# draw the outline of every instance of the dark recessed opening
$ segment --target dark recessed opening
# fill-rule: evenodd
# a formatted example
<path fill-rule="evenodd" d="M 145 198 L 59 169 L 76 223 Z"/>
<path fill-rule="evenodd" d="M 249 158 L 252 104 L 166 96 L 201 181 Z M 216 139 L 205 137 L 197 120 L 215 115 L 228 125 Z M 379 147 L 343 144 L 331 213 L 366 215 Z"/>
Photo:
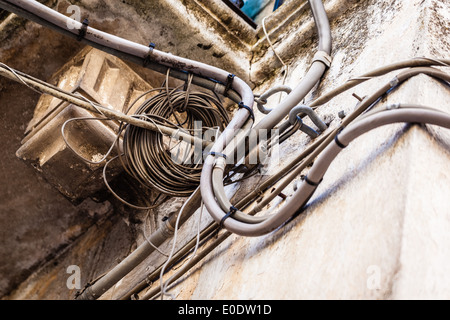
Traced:
<path fill-rule="evenodd" d="M 11 13 L 5 10 L 1 10 L 0 8 L 0 23 L 3 22 L 9 15 Z"/>

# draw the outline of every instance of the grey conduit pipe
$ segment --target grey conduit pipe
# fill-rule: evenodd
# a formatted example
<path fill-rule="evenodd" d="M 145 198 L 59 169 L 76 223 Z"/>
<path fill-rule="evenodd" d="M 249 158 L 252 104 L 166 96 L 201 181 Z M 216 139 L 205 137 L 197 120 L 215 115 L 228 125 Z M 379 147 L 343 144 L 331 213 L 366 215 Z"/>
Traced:
<path fill-rule="evenodd" d="M 306 155 L 311 153 L 307 150 L 311 148 L 309 147 L 305 150 L 304 150 L 297 160 L 294 161 L 284 168 L 280 173 L 284 172 L 288 169 L 285 168 L 292 168 L 298 162 Z M 239 207 L 244 204 L 249 202 L 251 198 L 257 196 L 257 192 L 254 191 L 250 194 L 246 195 L 237 205 Z M 264 187 L 261 188 L 264 189 L 268 185 L 272 185 L 276 180 L 276 176 L 273 176 L 268 179 L 268 181 L 263 183 Z M 374 113 L 366 113 L 365 115 L 361 115 L 358 119 L 362 119 Z M 262 209 L 262 208 L 255 210 L 251 210 L 253 211 L 248 213 L 251 215 L 256 213 Z M 232 234 L 231 232 L 227 232 L 224 236 L 225 238 Z M 420 59 L 427 66 L 427 59 Z M 317 141 L 316 146 L 322 142 L 323 142 L 324 137 L 321 138 L 322 141 Z M 216 245 L 211 245 L 212 248 L 208 247 L 209 252 Z M 153 294 L 146 295 L 147 298 L 152 296 Z M 190 264 L 194 264 L 196 262 L 189 262 Z M 419 66 L 415 63 L 414 61 L 414 66 Z M 155 293 L 157 290 L 155 288 Z M 139 288 L 142 289 L 143 287 Z"/>
<path fill-rule="evenodd" d="M 55 30 L 99 49 L 127 60 L 144 66 L 158 72 L 166 72 L 168 67 L 176 70 L 171 70 L 170 75 L 183 80 L 187 79 L 188 73 L 194 74 L 193 83 L 212 90 L 220 94 L 225 94 L 225 84 L 229 79 L 230 73 L 218 68 L 199 62 L 183 58 L 154 49 L 86 26 L 63 15 L 35 1 L 13 0 L 0 0 L 0 7 Z M 231 88 L 227 93 L 237 104 L 241 102 L 249 108 L 240 108 L 216 143 L 221 149 L 228 143 L 249 118 L 254 100 L 253 91 L 243 80 L 234 75 Z M 84 30 L 84 35 L 80 39 L 80 30 Z M 68 29 L 69 21 L 74 29 Z M 232 94 L 234 90 L 237 94 Z"/>
<path fill-rule="evenodd" d="M 416 123 L 423 123 L 441 126 L 450 129 L 450 115 L 441 111 L 426 109 L 419 109 L 415 107 L 404 106 L 397 109 L 387 108 L 384 112 L 380 112 L 353 123 L 343 130 L 334 141 L 334 143 L 329 144 L 320 155 L 309 172 L 307 176 L 301 183 L 297 190 L 281 209 L 279 214 L 275 217 L 278 225 L 281 226 L 289 216 L 296 212 L 304 206 L 311 197 L 322 180 L 325 173 L 331 163 L 341 150 L 352 141 L 361 135 L 375 128 L 385 125 L 399 122 Z"/>
<path fill-rule="evenodd" d="M 326 147 L 315 162 L 308 175 L 302 182 L 298 188 L 276 215 L 272 215 L 271 218 L 262 223 L 267 230 L 273 230 L 285 223 L 288 219 L 304 206 L 313 194 L 322 180 L 327 169 L 333 160 L 342 149 L 343 146 L 346 146 L 353 140 L 366 132 L 383 125 L 399 122 L 424 123 L 441 126 L 450 129 L 450 115 L 440 111 L 425 110 L 404 106 L 397 109 L 390 108 L 383 112 L 378 113 L 355 122 L 350 125 L 339 134 L 337 139 Z M 257 236 L 262 235 L 261 228 L 248 228 L 245 233 L 246 236 Z M 234 228 L 226 228 L 229 230 L 236 233 Z"/>
<path fill-rule="evenodd" d="M 97 48 L 126 60 L 139 64 L 158 72 L 164 73 L 171 67 L 170 75 L 186 81 L 189 72 L 194 75 L 192 82 L 221 94 L 225 94 L 225 85 L 229 80 L 230 73 L 218 68 L 199 62 L 179 57 L 105 33 L 73 20 L 35 1 L 13 0 L 0 0 L 0 7 L 21 16 L 31 20 Z M 240 77 L 234 76 L 231 84 L 231 88 L 226 94 L 236 102 L 241 103 L 247 108 L 240 108 L 225 130 L 219 137 L 212 148 L 212 152 L 222 150 L 232 139 L 242 126 L 248 123 L 253 123 L 253 119 L 249 117 L 252 112 L 254 97 L 251 89 Z M 88 299 L 96 299 L 147 257 L 155 249 L 149 244 L 145 243 L 137 249 L 126 259 L 110 272 L 87 288 L 79 298 Z M 156 232 L 150 239 L 156 247 L 172 235 L 166 230 L 166 226 Z M 196 207 L 199 208 L 199 201 L 195 201 Z M 199 193 L 195 193 L 196 198 L 200 198 Z M 68 28 L 69 22 L 73 29 Z M 208 157 L 210 162 L 212 157 Z M 185 217 L 190 215 L 185 213 Z"/>
<path fill-rule="evenodd" d="M 330 56 L 331 52 L 331 31 L 327 15 L 321 0 L 309 0 L 309 2 L 317 29 L 319 38 L 318 51 L 314 57 L 310 68 L 304 78 L 292 91 L 289 95 L 283 99 L 279 105 L 275 108 L 254 127 L 255 130 L 266 129 L 264 130 L 269 130 L 275 127 L 290 111 L 293 107 L 299 104 L 303 98 L 307 95 L 320 79 L 328 67 L 330 66 L 331 60 Z"/>
<path fill-rule="evenodd" d="M 285 204 L 276 214 L 268 215 L 264 222 L 251 224 L 246 224 L 239 221 L 230 216 L 219 207 L 216 202 L 207 203 L 206 199 L 203 193 L 206 182 L 201 186 L 202 190 L 202 197 L 209 212 L 216 222 L 220 222 L 228 231 L 245 236 L 260 236 L 268 233 L 278 228 L 303 205 L 303 195 L 297 192 L 294 194 L 297 199 L 293 199 Z M 450 76 L 443 72 L 437 69 L 424 67 L 419 67 L 404 71 L 398 75 L 391 81 L 369 97 L 351 114 L 345 118 L 340 128 L 336 129 L 332 134 L 328 135 L 320 145 L 305 159 L 304 164 L 294 169 L 284 181 L 291 181 L 290 177 L 298 175 L 302 169 L 324 150 L 328 144 L 332 143 L 334 137 L 338 131 L 348 125 L 360 115 L 381 96 L 389 90 L 410 78 L 419 74 L 425 74 L 445 81 L 450 82 Z M 313 184 L 307 184 L 301 188 L 307 194 L 312 194 L 316 186 Z M 276 191 L 271 194 L 272 198 L 277 195 Z M 300 205 L 294 209 L 295 204 Z M 214 183 L 220 183 L 215 180 Z"/>
<path fill-rule="evenodd" d="M 149 60 L 152 68 L 159 69 L 161 64 L 171 68 L 181 69 L 182 71 L 189 72 L 204 78 L 212 78 L 223 83 L 227 81 L 230 74 L 220 69 L 187 59 L 174 56 L 97 30 L 86 26 L 52 10 L 37 2 L 14 0 L 7 1 L 1 0 L 0 5 L 6 9 L 50 27 L 58 31 L 69 35 L 100 49 L 134 62 L 144 62 Z M 290 94 L 287 98 L 283 108 L 272 113 L 270 122 L 265 124 L 271 127 L 270 123 L 276 124 L 286 114 L 285 110 L 294 101 L 294 105 L 305 96 L 323 74 L 327 65 L 324 61 L 323 53 L 328 56 L 331 50 L 331 35 L 327 17 L 321 1 L 311 0 L 310 4 L 317 25 L 319 36 L 319 55 L 316 56 L 312 65 L 301 85 L 294 89 L 295 95 Z M 252 111 L 241 108 L 211 149 L 212 153 L 220 153 L 244 124 Z M 244 105 L 251 109 L 253 102 L 253 92 L 241 79 L 235 77 L 231 86 L 240 96 Z M 204 167 L 211 166 L 214 158 L 210 155 L 205 162 Z M 68 21 L 72 23 L 73 29 L 68 29 Z M 84 33 L 80 39 L 82 29 Z M 259 126 L 264 128 L 264 124 Z"/>
<path fill-rule="evenodd" d="M 380 126 L 396 122 L 402 122 L 427 123 L 442 126 L 450 129 L 450 115 L 434 109 L 415 105 L 395 105 L 393 106 L 387 106 L 385 110 L 370 112 L 365 115 L 359 120 L 351 125 L 343 132 L 339 136 L 339 142 L 343 144 L 347 145 L 361 135 L 368 131 Z M 316 181 L 321 181 L 331 163 L 342 149 L 336 144 L 330 144 L 327 148 L 307 176 Z M 225 232 L 216 239 L 213 244 L 209 245 L 206 249 L 198 254 L 193 260 L 188 262 L 190 268 L 203 258 L 229 236 L 233 233 Z M 141 299 L 144 300 L 148 299 L 159 293 L 159 286 L 146 292 Z M 401 114 L 396 111 L 391 112 L 394 109 L 402 109 Z M 145 286 L 145 282 L 137 289 L 142 290 Z M 305 198 L 311 198 L 312 194 L 305 196 Z M 380 113 L 384 113 L 381 115 L 375 116 Z M 183 276 L 180 273 L 178 277 Z M 365 122 L 361 122 L 364 118 Z"/>
<path fill-rule="evenodd" d="M 254 131 L 263 130 L 269 130 L 276 126 L 290 111 L 290 110 L 300 102 L 319 80 L 329 65 L 324 59 L 330 55 L 331 51 L 331 32 L 329 22 L 323 4 L 320 0 L 311 0 L 309 1 L 318 32 L 319 40 L 318 51 L 309 70 L 301 83 L 275 108 L 254 127 Z M 231 214 L 236 215 L 239 219 L 243 217 L 240 211 L 231 206 L 226 210 L 221 209 L 231 203 L 226 198 L 223 186 L 223 172 L 222 166 L 215 168 L 216 161 L 212 156 L 208 156 L 204 161 L 200 182 L 200 189 L 202 194 L 202 198 L 209 213 L 217 223 L 222 224 Z M 246 224 L 229 218 L 224 226 L 228 229 L 228 224 L 236 222 L 240 226 L 231 231 L 243 235 L 247 235 Z M 264 219 L 264 223 L 257 223 L 262 219 L 258 217 L 247 217 L 244 219 L 249 220 L 256 229 L 271 219 Z M 221 153 L 226 145 L 216 143 L 213 147 L 213 151 L 217 153 Z M 220 204 L 217 203 L 216 199 L 220 199 Z M 226 151 L 225 156 L 231 156 Z"/>
<path fill-rule="evenodd" d="M 305 205 L 307 198 L 311 197 L 312 193 L 307 193 L 303 194 L 302 188 L 312 183 L 318 185 L 323 178 L 330 164 L 338 154 L 356 138 L 371 130 L 385 125 L 402 122 L 409 123 L 418 123 L 434 125 L 450 129 L 450 115 L 442 111 L 426 107 L 415 105 L 388 105 L 385 110 L 377 111 L 367 115 L 351 124 L 336 136 L 334 143 L 332 143 L 321 153 L 308 173 L 307 179 L 304 180 L 297 191 L 293 196 L 293 200 L 301 202 Z M 296 196 L 302 194 L 302 196 Z"/>
<path fill-rule="evenodd" d="M 330 101 L 331 99 L 340 94 L 364 82 L 379 76 L 385 75 L 393 71 L 406 68 L 424 67 L 433 66 L 450 66 L 450 59 L 434 59 L 419 57 L 395 63 L 379 68 L 367 73 L 357 77 L 349 79 L 346 83 L 332 90 L 321 96 L 312 102 L 309 106 L 314 109 Z"/>
<path fill-rule="evenodd" d="M 290 111 L 289 116 L 289 120 L 292 125 L 293 125 L 300 119 L 299 114 L 306 114 L 318 128 L 321 131 L 325 131 L 328 127 L 313 110 L 309 107 L 305 105 L 300 105 L 295 107 Z"/>

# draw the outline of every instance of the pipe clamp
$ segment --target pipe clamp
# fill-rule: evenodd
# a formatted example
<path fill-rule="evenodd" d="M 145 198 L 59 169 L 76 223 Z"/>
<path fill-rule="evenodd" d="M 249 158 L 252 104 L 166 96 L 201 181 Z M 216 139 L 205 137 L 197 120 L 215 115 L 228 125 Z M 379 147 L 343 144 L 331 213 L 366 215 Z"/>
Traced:
<path fill-rule="evenodd" d="M 315 61 L 319 61 L 325 64 L 325 66 L 329 68 L 330 67 L 332 62 L 332 58 L 329 54 L 324 51 L 317 51 L 313 58 L 313 62 Z"/>

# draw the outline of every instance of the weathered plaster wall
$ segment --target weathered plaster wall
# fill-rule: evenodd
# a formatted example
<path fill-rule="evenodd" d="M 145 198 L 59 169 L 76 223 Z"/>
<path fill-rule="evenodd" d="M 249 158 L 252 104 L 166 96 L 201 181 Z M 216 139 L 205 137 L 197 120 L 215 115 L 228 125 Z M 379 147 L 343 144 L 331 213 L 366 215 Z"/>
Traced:
<path fill-rule="evenodd" d="M 305 211 L 293 221 L 269 235 L 258 238 L 230 237 L 180 280 L 171 291 L 179 299 L 368 299 L 449 298 L 450 277 L 448 273 L 450 204 L 447 196 L 450 192 L 450 135 L 447 131 L 421 126 L 399 124 L 375 130 L 359 138 L 340 154 L 333 163 Z M 108 202 L 97 204 L 87 201 L 88 211 L 106 212 L 98 224 L 88 219 L 78 233 L 77 241 L 69 241 L 66 249 L 57 251 L 51 244 L 51 240 L 62 242 L 59 233 L 71 226 L 70 217 L 79 217 L 82 208 L 69 205 L 33 171 L 13 157 L 20 141 L 20 126 L 24 128 L 31 117 L 38 95 L 19 93 L 21 86 L 0 80 L 5 90 L 1 90 L 2 112 L 16 121 L 4 124 L 3 137 L 16 137 L 3 161 L 2 179 L 11 180 L 22 177 L 2 191 L 14 201 L 2 204 L 5 209 L 20 208 L 14 224 L 2 213 L 2 225 L 8 225 L 11 231 L 4 236 L 8 246 L 2 246 L 2 258 L 13 252 L 19 268 L 24 273 L 6 286 L 9 290 L 30 275 L 7 299 L 71 298 L 75 292 L 67 290 L 65 267 L 77 263 L 82 269 L 83 284 L 101 274 L 145 240 L 142 231 L 145 224 L 147 234 L 157 225 L 162 217 L 175 211 L 181 204 L 180 199 L 173 199 L 155 210 L 150 228 L 143 214 L 131 213 Z M 450 4 L 444 1 L 330 0 L 324 2 L 330 18 L 333 38 L 333 63 L 320 84 L 305 100 L 311 100 L 351 78 L 387 64 L 419 56 L 448 59 L 449 48 L 448 38 Z M 132 6 L 95 2 L 85 5 L 92 12 L 102 11 L 100 28 L 139 42 L 147 42 L 152 29 L 163 39 L 174 39 L 173 46 L 162 40 L 161 49 L 216 65 L 239 75 L 256 84 L 255 93 L 261 93 L 276 84 L 281 84 L 280 64 L 264 40 L 244 41 L 235 59 L 227 55 L 217 58 L 199 46 L 197 37 L 205 37 L 215 43 L 228 43 L 230 35 L 215 34 L 213 28 L 204 34 L 185 31 L 177 38 L 174 23 L 166 23 L 185 14 L 193 3 L 171 0 L 163 3 L 172 10 L 165 17 L 154 14 L 155 6 L 144 10 L 137 1 Z M 286 84 L 295 87 L 305 74 L 316 49 L 315 29 L 308 6 L 301 6 L 301 1 L 290 0 L 284 6 L 299 5 L 293 16 L 283 16 L 277 11 L 267 23 L 275 49 L 289 66 Z M 377 107 L 396 102 L 425 104 L 449 112 L 450 94 L 446 86 L 424 75 L 410 80 L 381 101 Z M 17 56 L 8 55 L 4 61 L 25 72 L 33 72 L 34 65 L 47 69 L 35 71 L 42 78 L 48 78 L 79 47 L 65 48 L 62 39 L 56 38 L 64 55 L 46 65 L 48 52 L 34 40 L 40 28 L 26 24 L 21 42 L 33 44 L 38 53 L 34 64 L 30 63 L 18 49 L 18 38 L 10 39 L 8 43 Z M 357 102 L 352 93 L 364 97 L 395 77 L 394 73 L 369 81 L 339 96 L 317 111 L 333 129 L 339 122 L 338 111 L 352 111 Z M 62 225 L 40 241 L 48 252 L 59 252 L 55 259 L 46 258 L 28 241 L 12 240 L 17 230 L 29 230 L 24 221 L 33 218 L 41 226 L 43 221 L 35 217 L 50 214 L 49 221 L 59 221 Z M 164 257 L 156 251 L 142 264 L 104 295 L 102 299 L 119 298 L 160 264 Z M 281 166 L 297 155 L 311 140 L 298 132 L 280 147 Z M 197 229 L 198 213 L 180 229 L 178 247 L 194 236 Z M 242 184 L 237 192 L 246 193 L 258 182 L 256 178 Z M 34 252 L 28 265 L 39 264 L 39 270 L 23 264 L 26 252 Z M 15 271 L 11 264 L 3 264 L 2 274 Z M 17 101 L 17 109 L 5 108 L 5 101 Z M 203 211 L 202 227 L 212 220 Z M 167 253 L 172 246 L 168 240 L 160 249 Z M 135 67 L 144 79 L 150 80 L 152 76 Z M 276 95 L 268 100 L 272 107 L 280 98 Z M 51 232 L 45 229 L 32 233 L 33 239 L 41 233 Z M 147 19 L 156 19 L 151 27 L 144 23 Z M 291 184 L 284 192 L 289 195 L 292 191 Z M 192 21 L 192 16 L 186 15 L 183 21 Z M 251 57 L 251 65 L 241 62 Z M 268 170 L 273 173 L 278 167 L 273 165 Z M 275 28 L 277 20 L 282 27 Z M 262 36 L 259 28 L 255 35 Z"/>
<path fill-rule="evenodd" d="M 102 192 L 78 205 L 72 204 L 45 181 L 38 171 L 15 156 L 38 101 L 39 95 L 10 80 L 0 78 L 1 123 L 0 136 L 4 144 L 4 155 L 0 161 L 1 193 L 0 212 L 1 245 L 0 250 L 0 296 L 8 294 L 28 277 L 28 282 L 19 287 L 9 298 L 73 298 L 74 290 L 68 291 L 65 282 L 68 275 L 65 271 L 68 265 L 77 264 L 83 269 L 83 284 L 109 269 L 118 259 L 128 254 L 131 247 L 136 245 L 136 238 L 142 239 L 141 224 L 146 221 L 149 234 L 157 225 L 162 217 L 146 218 L 147 213 L 126 209 L 106 192 Z M 205 9 L 190 2 L 188 6 L 176 1 L 46 1 L 45 4 L 69 16 L 72 12 L 67 13 L 67 7 L 71 4 L 80 5 L 82 18 L 88 18 L 91 26 L 143 44 L 154 42 L 158 49 L 181 56 L 194 57 L 210 64 L 222 63 L 244 79 L 248 76 L 249 54 L 236 31 L 236 23 L 224 26 L 215 18 L 206 19 Z M 82 49 L 83 45 L 36 24 L 15 16 L 2 14 L 0 29 L 1 48 L 0 61 L 12 67 L 46 81 Z M 164 77 L 136 65 L 130 66 L 152 86 L 160 86 Z M 113 186 L 132 202 L 138 203 L 141 199 L 134 197 L 139 192 L 125 179 Z M 53 267 L 63 260 L 59 274 Z M 123 225 L 128 226 L 117 233 L 112 232 Z M 85 256 L 81 260 L 75 252 L 84 252 Z M 196 21 L 195 16 L 202 11 L 204 16 Z M 234 32 L 213 32 L 220 28 Z"/>

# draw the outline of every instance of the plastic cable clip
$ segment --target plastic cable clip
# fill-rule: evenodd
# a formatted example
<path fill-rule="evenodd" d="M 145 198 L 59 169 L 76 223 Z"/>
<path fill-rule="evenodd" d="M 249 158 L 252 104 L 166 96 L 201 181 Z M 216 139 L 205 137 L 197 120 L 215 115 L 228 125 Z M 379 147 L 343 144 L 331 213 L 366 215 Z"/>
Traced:
<path fill-rule="evenodd" d="M 84 19 L 84 20 L 80 29 L 79 28 L 79 33 L 77 37 L 77 40 L 80 41 L 86 36 L 87 30 L 89 24 L 89 20 L 88 19 Z"/>
<path fill-rule="evenodd" d="M 227 80 L 225 85 L 224 94 L 222 94 L 226 97 L 228 96 L 228 92 L 232 87 L 233 81 L 235 77 L 235 75 L 234 74 L 230 74 L 227 76 Z"/>
<path fill-rule="evenodd" d="M 390 81 L 390 85 L 392 89 L 393 88 L 397 86 L 400 82 L 397 76 L 396 76 Z"/>
<path fill-rule="evenodd" d="M 248 106 L 246 105 L 242 102 L 241 101 L 238 105 L 239 108 L 244 108 L 248 110 L 249 114 L 249 116 L 253 119 L 251 120 L 255 121 L 255 118 L 253 110 Z"/>
<path fill-rule="evenodd" d="M 394 103 L 396 104 L 391 104 L 386 106 L 386 110 L 393 110 L 401 108 L 401 104 L 399 103 Z"/>
<path fill-rule="evenodd" d="M 328 68 L 330 67 L 332 62 L 332 58 L 329 54 L 324 51 L 317 51 L 313 58 L 313 62 L 315 61 L 319 61 L 325 64 Z"/>

